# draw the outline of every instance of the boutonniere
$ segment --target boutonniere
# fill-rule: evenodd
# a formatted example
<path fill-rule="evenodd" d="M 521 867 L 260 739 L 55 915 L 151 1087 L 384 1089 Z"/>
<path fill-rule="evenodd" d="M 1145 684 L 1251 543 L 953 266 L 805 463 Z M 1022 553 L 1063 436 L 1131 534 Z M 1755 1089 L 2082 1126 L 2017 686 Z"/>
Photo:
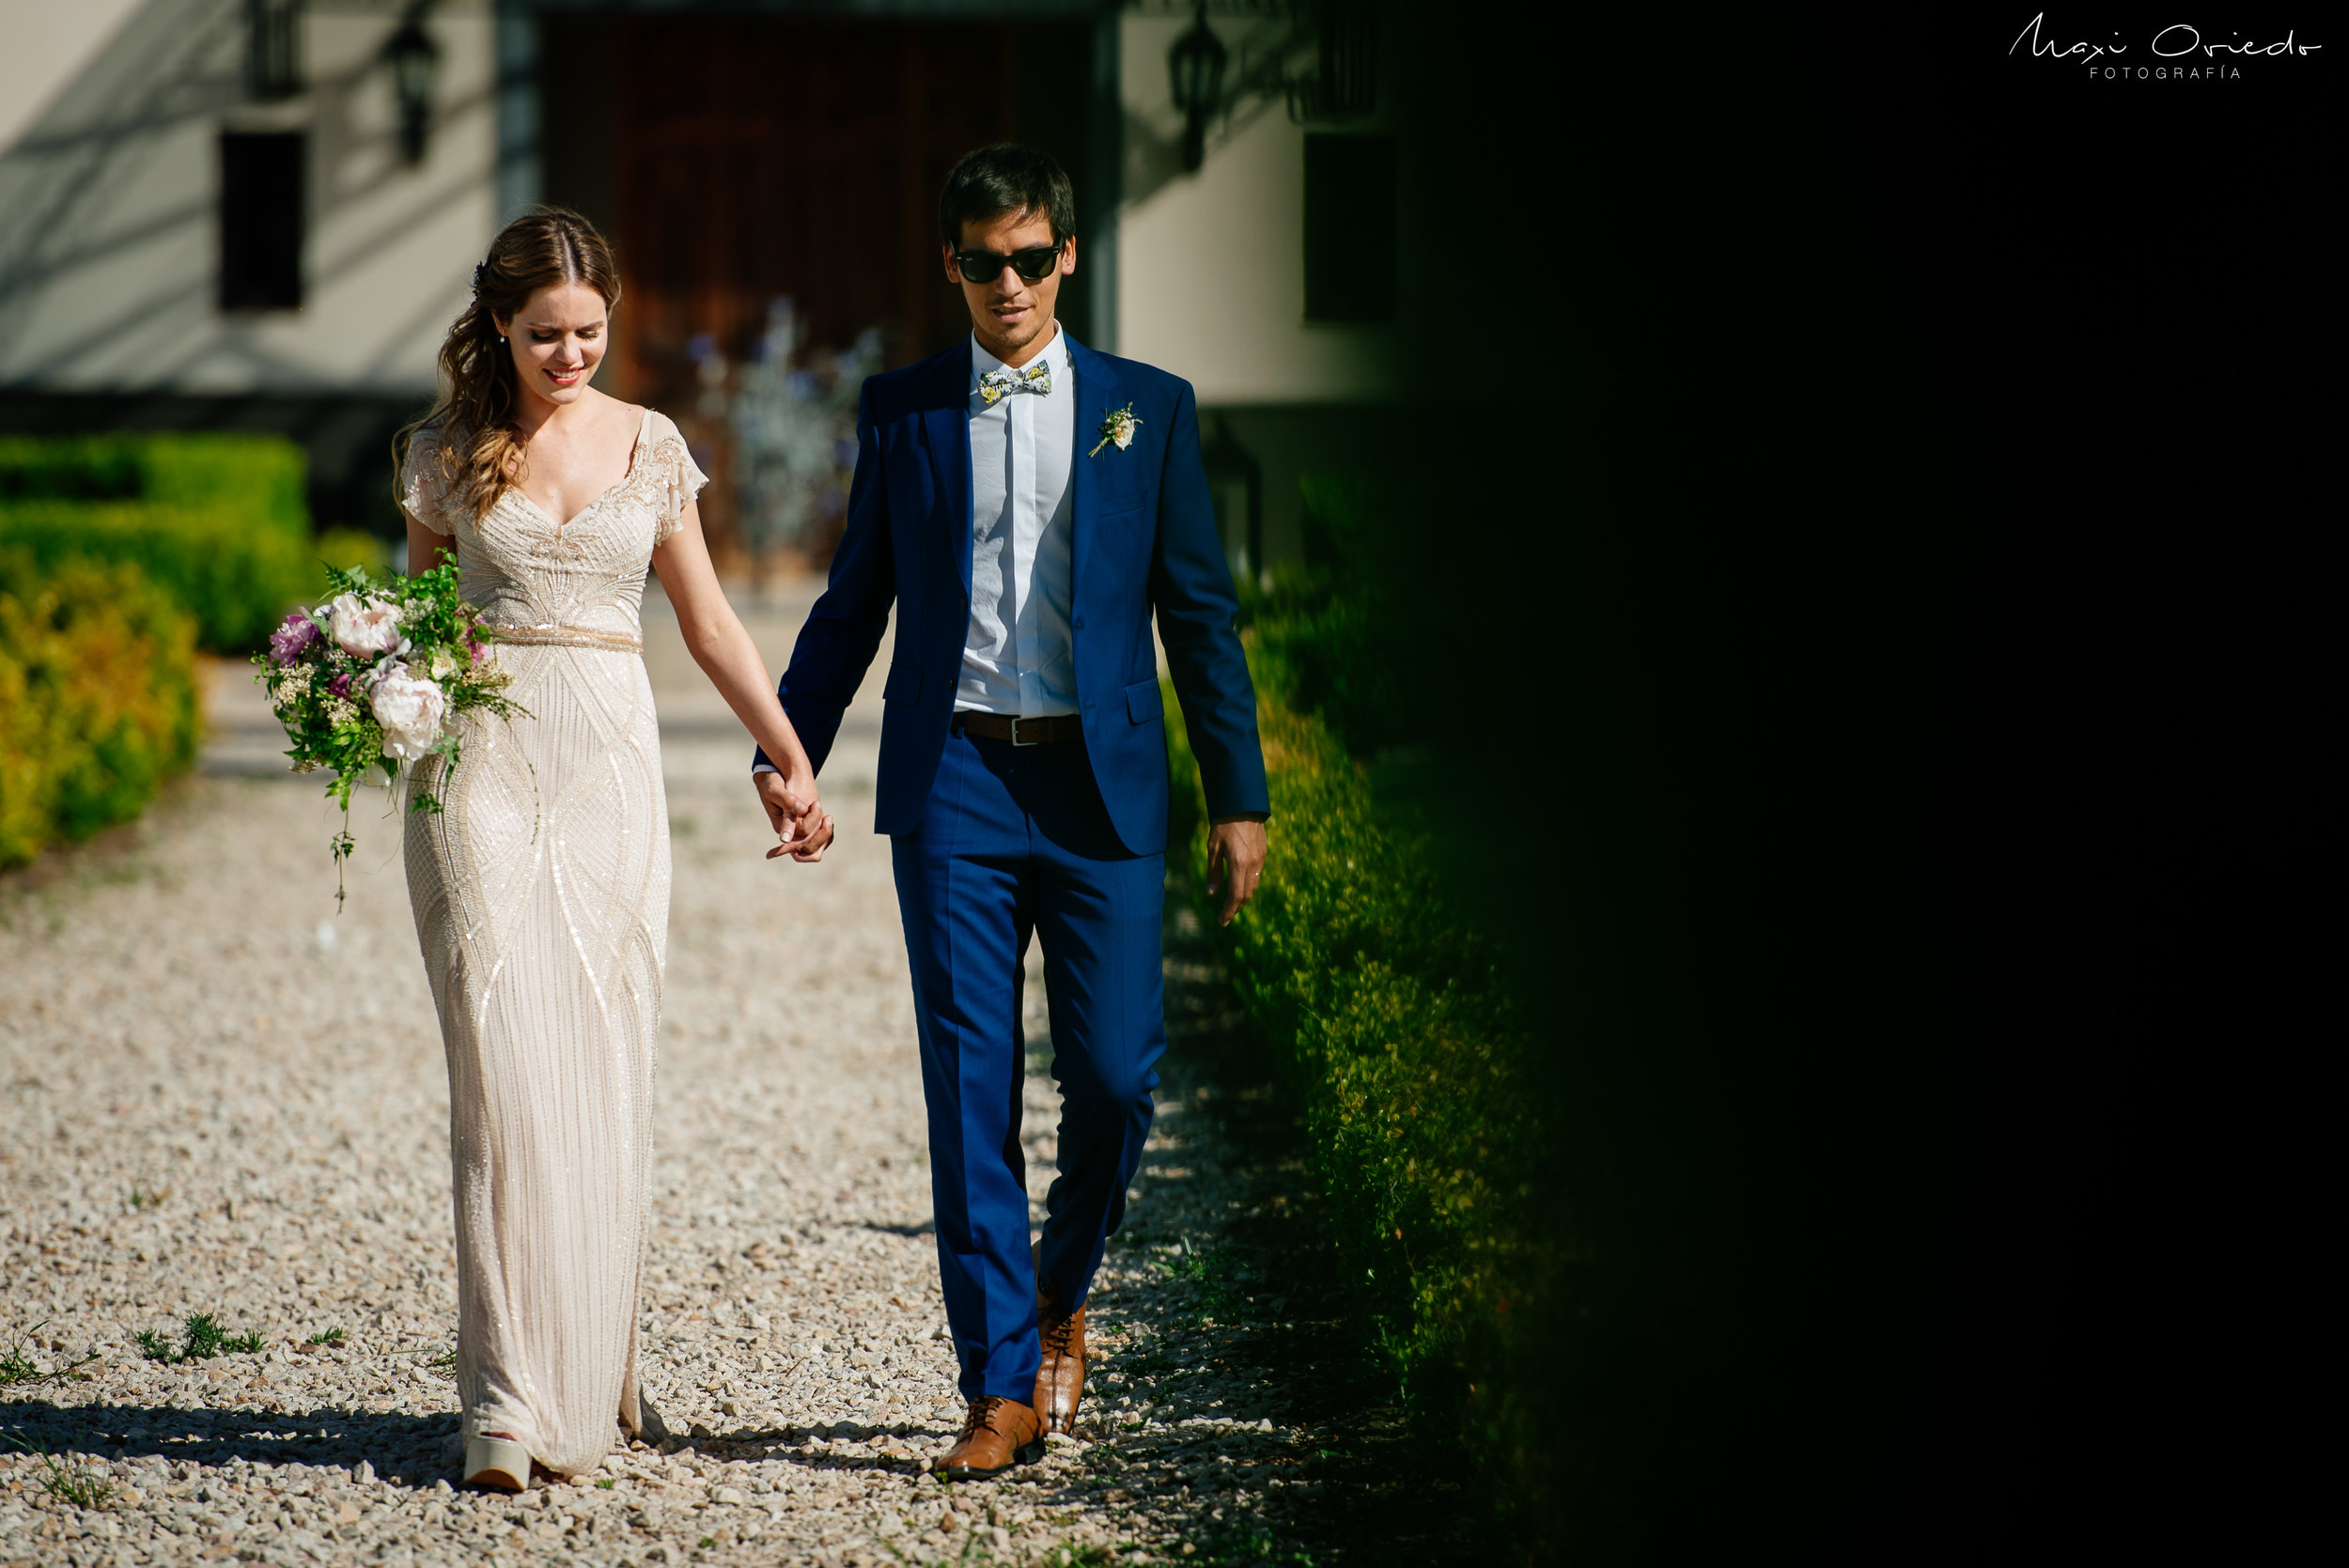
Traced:
<path fill-rule="evenodd" d="M 1089 458 L 1097 455 L 1104 445 L 1113 445 L 1121 451 L 1129 446 L 1142 421 L 1132 414 L 1130 401 L 1124 408 L 1107 411 L 1099 428 L 1100 439 L 1088 454 Z"/>

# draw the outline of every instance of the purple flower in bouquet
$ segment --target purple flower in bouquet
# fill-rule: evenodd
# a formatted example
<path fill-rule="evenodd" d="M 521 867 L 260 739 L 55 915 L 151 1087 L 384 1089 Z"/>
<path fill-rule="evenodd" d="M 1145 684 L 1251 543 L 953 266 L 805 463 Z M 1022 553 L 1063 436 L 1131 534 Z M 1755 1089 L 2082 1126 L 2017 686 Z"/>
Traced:
<path fill-rule="evenodd" d="M 487 645 L 479 641 L 469 640 L 467 645 L 470 651 L 470 662 L 474 665 L 477 665 L 485 660 L 488 654 Z"/>
<path fill-rule="evenodd" d="M 337 675 L 329 684 L 328 691 L 333 696 L 348 699 L 350 693 L 351 678 L 348 672 Z"/>
<path fill-rule="evenodd" d="M 312 645 L 320 640 L 319 629 L 304 613 L 298 611 L 286 615 L 284 623 L 270 635 L 270 654 L 272 660 L 279 665 L 290 665 Z"/>

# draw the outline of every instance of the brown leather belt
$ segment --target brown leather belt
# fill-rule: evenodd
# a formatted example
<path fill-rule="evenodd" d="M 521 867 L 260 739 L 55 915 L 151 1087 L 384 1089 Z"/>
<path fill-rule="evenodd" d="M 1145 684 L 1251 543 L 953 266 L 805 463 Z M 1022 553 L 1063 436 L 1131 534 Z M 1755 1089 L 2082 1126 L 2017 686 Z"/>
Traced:
<path fill-rule="evenodd" d="M 1025 718 L 1018 718 L 971 711 L 957 711 L 952 723 L 956 733 L 1005 741 L 1017 746 L 1082 741 L 1081 720 L 1075 715 Z"/>

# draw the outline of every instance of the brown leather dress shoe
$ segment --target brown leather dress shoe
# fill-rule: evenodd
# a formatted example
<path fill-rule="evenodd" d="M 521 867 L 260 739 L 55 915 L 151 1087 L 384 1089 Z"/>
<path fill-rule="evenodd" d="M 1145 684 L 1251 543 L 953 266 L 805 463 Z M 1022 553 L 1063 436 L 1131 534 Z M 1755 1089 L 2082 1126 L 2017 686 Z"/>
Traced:
<path fill-rule="evenodd" d="M 1046 1431 L 1073 1435 L 1084 1379 L 1086 1349 L 1084 1332 L 1085 1309 L 1065 1313 L 1042 1296 L 1038 1296 L 1038 1319 L 1041 1357 L 1034 1402 Z"/>
<path fill-rule="evenodd" d="M 989 1478 L 1018 1464 L 1034 1463 L 1045 1452 L 1044 1429 L 1032 1406 L 996 1396 L 984 1396 L 972 1402 L 959 1437 L 937 1466 L 937 1471 L 952 1481 Z"/>

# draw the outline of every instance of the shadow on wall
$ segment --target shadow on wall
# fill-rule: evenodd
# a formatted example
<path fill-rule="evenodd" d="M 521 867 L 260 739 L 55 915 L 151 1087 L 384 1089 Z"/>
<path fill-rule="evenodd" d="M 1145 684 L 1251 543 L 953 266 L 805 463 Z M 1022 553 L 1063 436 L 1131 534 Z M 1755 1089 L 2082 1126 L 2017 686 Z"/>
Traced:
<path fill-rule="evenodd" d="M 218 240 L 213 183 L 159 198 L 139 189 L 158 176 L 160 144 L 192 127 L 235 127 L 254 110 L 242 78 L 245 8 L 224 0 L 151 0 L 23 135 L 0 154 L 0 205 L 12 218 L 0 231 L 0 388 L 99 383 L 92 367 L 117 362 L 144 335 L 162 351 L 135 359 L 136 382 L 167 386 L 208 355 L 241 359 L 257 382 L 315 380 L 318 370 L 273 357 L 243 331 L 221 332 L 215 301 Z M 397 128 L 364 129 L 355 108 L 362 87 L 381 67 L 371 54 L 353 66 L 311 78 L 302 117 L 317 174 L 307 180 L 305 225 L 313 239 L 303 271 L 312 278 L 345 275 L 447 205 L 474 177 L 439 179 L 361 233 L 338 238 L 330 252 L 315 241 L 340 215 L 380 201 L 387 187 L 414 176 L 395 154 Z M 462 308 L 464 279 L 453 275 L 448 287 L 390 323 L 375 323 L 345 378 L 362 385 L 396 374 L 393 356 Z M 122 297 L 93 308 L 86 329 L 31 350 L 34 361 L 4 346 L 39 342 L 31 329 L 58 307 L 52 290 L 69 279 L 119 279 Z M 443 122 L 488 108 L 487 91 L 443 101 L 436 116 Z"/>
<path fill-rule="evenodd" d="M 1229 64 L 1221 103 L 1206 128 L 1206 157 L 1210 161 L 1269 113 L 1287 113 L 1288 100 L 1284 85 L 1296 65 L 1310 54 L 1315 35 L 1300 9 L 1298 15 L 1257 20 L 1243 31 L 1233 32 L 1237 18 L 1219 14 L 1214 24 L 1227 50 Z M 1139 207 L 1177 179 L 1196 177 L 1183 165 L 1184 121 L 1174 109 L 1161 63 L 1159 79 L 1145 89 L 1129 81 L 1123 108 L 1119 195 L 1121 207 Z M 1152 108 L 1138 112 L 1137 100 Z"/>

